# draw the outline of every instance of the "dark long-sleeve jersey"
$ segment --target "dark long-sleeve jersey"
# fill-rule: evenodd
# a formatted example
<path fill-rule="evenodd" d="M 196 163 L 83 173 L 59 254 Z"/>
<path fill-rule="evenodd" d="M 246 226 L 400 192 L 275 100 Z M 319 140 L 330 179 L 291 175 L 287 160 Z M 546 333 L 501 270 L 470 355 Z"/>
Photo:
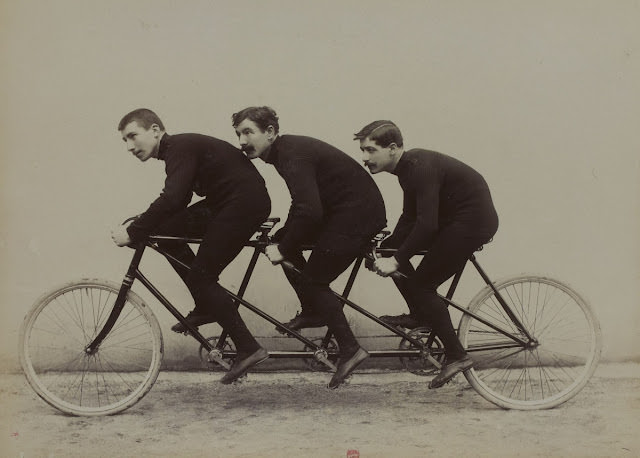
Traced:
<path fill-rule="evenodd" d="M 243 203 L 249 198 L 269 202 L 267 192 L 263 178 L 247 157 L 237 148 L 222 140 L 203 135 L 190 133 L 171 135 L 165 133 L 160 141 L 158 159 L 165 161 L 166 178 L 163 190 L 157 199 L 128 228 L 128 233 L 134 242 L 147 236 L 160 224 L 172 215 L 185 208 L 190 202 L 194 192 L 200 196 L 206 196 L 206 201 L 218 218 L 227 218 L 242 217 Z"/>
<path fill-rule="evenodd" d="M 447 229 L 457 230 L 462 236 L 468 235 L 489 240 L 496 232 L 498 225 L 498 219 L 486 181 L 477 171 L 457 159 L 437 152 L 421 149 L 412 149 L 404 152 L 393 173 L 397 175 L 403 191 L 403 210 L 393 234 L 385 241 L 384 246 L 398 248 L 395 257 L 400 262 L 404 262 L 417 252 L 429 248 L 440 231 Z"/>
<path fill-rule="evenodd" d="M 373 235 L 387 225 L 383 198 L 377 186 L 367 171 L 354 159 L 338 149 L 322 141 L 307 136 L 283 135 L 278 137 L 269 151 L 261 158 L 266 162 L 274 165 L 279 174 L 283 177 L 290 192 L 292 201 L 285 227 L 285 234 L 279 245 L 280 250 L 285 256 L 299 249 L 308 233 L 316 233 L 319 229 L 340 234 Z"/>

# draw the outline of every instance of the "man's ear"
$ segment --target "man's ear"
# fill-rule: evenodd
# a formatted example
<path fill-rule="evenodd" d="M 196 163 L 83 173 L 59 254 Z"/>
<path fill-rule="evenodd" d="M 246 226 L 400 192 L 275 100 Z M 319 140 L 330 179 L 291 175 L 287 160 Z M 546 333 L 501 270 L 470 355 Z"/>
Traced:
<path fill-rule="evenodd" d="M 269 139 L 272 140 L 274 139 L 272 138 L 276 135 L 274 126 L 270 125 L 265 129 L 265 132 L 270 135 Z"/>
<path fill-rule="evenodd" d="M 395 154 L 398 149 L 397 143 L 393 142 L 389 144 L 388 147 L 393 155 L 394 154 Z"/>
<path fill-rule="evenodd" d="M 151 125 L 150 129 L 157 133 L 161 132 L 161 129 L 158 124 L 155 123 Z"/>

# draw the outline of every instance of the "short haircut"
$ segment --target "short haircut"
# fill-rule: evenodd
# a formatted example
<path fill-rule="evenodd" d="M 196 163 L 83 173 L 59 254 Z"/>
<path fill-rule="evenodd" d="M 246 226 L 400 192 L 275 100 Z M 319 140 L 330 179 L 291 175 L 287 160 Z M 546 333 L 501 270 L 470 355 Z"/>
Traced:
<path fill-rule="evenodd" d="M 274 110 L 266 105 L 261 107 L 248 107 L 232 115 L 232 126 L 235 128 L 246 119 L 254 122 L 263 132 L 271 125 L 274 129 L 276 134 L 278 134 L 279 130 L 278 116 Z"/>
<path fill-rule="evenodd" d="M 121 131 L 130 123 L 135 121 L 143 128 L 148 130 L 153 124 L 157 124 L 162 131 L 166 130 L 165 129 L 163 124 L 159 117 L 151 110 L 144 108 L 139 108 L 125 115 L 121 120 L 118 125 L 118 130 Z"/>
<path fill-rule="evenodd" d="M 354 140 L 362 140 L 368 138 L 384 148 L 388 147 L 391 143 L 395 143 L 399 147 L 403 147 L 403 138 L 399 129 L 392 121 L 386 120 L 379 120 L 371 123 L 362 128 L 358 133 L 354 134 Z"/>

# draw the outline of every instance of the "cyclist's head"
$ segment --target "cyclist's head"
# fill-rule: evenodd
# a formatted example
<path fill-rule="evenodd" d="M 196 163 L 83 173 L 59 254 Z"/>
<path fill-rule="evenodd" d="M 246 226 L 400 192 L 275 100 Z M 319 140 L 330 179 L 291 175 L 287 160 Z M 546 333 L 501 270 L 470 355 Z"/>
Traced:
<path fill-rule="evenodd" d="M 278 117 L 275 111 L 271 108 L 267 106 L 260 107 L 248 107 L 232 115 L 232 127 L 236 128 L 245 120 L 253 121 L 257 127 L 259 127 L 262 132 L 266 131 L 269 126 L 273 127 L 275 134 L 279 134 L 279 128 Z"/>
<path fill-rule="evenodd" d="M 363 127 L 358 133 L 354 134 L 354 140 L 363 140 L 367 138 L 384 148 L 388 148 L 391 143 L 395 143 L 399 147 L 403 147 L 403 138 L 399 128 L 391 121 L 387 120 L 377 120 Z"/>
<path fill-rule="evenodd" d="M 141 108 L 130 112 L 122 118 L 118 125 L 118 131 L 122 131 L 126 126 L 132 122 L 137 122 L 139 126 L 147 130 L 150 129 L 153 124 L 157 124 L 163 132 L 165 129 L 163 124 L 159 117 L 152 110 L 145 108 Z"/>
<path fill-rule="evenodd" d="M 264 107 L 248 107 L 232 115 L 232 124 L 238 137 L 239 143 L 241 148 L 248 158 L 253 159 L 260 157 L 271 148 L 271 145 L 277 137 L 279 132 L 278 118 L 276 112 L 270 107 L 262 106 Z"/>
<path fill-rule="evenodd" d="M 362 159 L 366 167 L 374 174 L 385 171 L 392 173 L 403 153 L 403 141 L 401 133 L 399 129 L 393 122 L 386 120 L 380 120 L 371 123 L 362 128 L 358 133 L 354 134 L 354 140 L 359 140 L 362 153 Z"/>
<path fill-rule="evenodd" d="M 158 116 L 152 111 L 148 109 L 142 108 L 133 111 L 124 116 L 118 125 L 118 128 L 126 145 L 127 150 L 142 162 L 146 161 L 151 157 L 158 157 L 159 146 L 161 139 L 164 134 L 164 126 Z"/>

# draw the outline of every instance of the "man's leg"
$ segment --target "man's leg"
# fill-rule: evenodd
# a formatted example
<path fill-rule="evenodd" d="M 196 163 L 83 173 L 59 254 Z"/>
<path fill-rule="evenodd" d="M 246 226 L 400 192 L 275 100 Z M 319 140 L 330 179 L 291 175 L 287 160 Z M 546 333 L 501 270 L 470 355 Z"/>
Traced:
<path fill-rule="evenodd" d="M 247 241 L 259 227 L 263 220 L 253 215 L 249 218 L 219 222 L 225 216 L 219 212 L 214 219 L 214 214 L 203 199 L 177 214 L 162 225 L 156 232 L 161 235 L 202 237 L 203 239 L 196 256 L 191 250 L 186 242 L 170 241 L 160 242 L 161 247 L 169 254 L 191 268 L 187 268 L 167 256 L 170 263 L 188 287 L 195 301 L 195 308 L 188 317 L 189 321 L 196 326 L 211 322 L 218 321 L 229 333 L 239 353 L 251 353 L 259 347 L 241 319 L 233 300 L 218 283 L 219 275 L 240 252 Z M 187 329 L 179 323 L 174 327 L 177 332 L 183 332 Z"/>
<path fill-rule="evenodd" d="M 301 312 L 296 314 L 297 315 L 286 323 L 284 324 L 291 329 L 296 330 L 307 328 L 321 327 L 326 325 L 326 321 L 317 311 L 313 309 L 313 306 L 305 301 L 304 290 L 300 274 L 304 269 L 307 262 L 303 254 L 302 250 L 287 256 L 286 260 L 292 264 L 300 272 L 296 272 L 283 266 L 283 271 L 288 281 L 294 290 L 300 302 Z M 283 238 L 286 232 L 286 228 L 282 228 L 273 236 L 272 241 L 277 242 Z M 306 243 L 313 244 L 317 235 L 309 232 Z M 286 333 L 277 326 L 276 330 L 281 333 Z"/>
<path fill-rule="evenodd" d="M 235 345 L 237 352 L 236 360 L 230 371 L 225 374 L 220 381 L 225 384 L 231 383 L 239 378 L 252 366 L 269 357 L 267 351 L 260 346 L 246 326 L 239 313 L 238 308 L 234 301 L 218 283 L 218 278 L 223 269 L 237 256 L 253 233 L 259 228 L 262 218 L 257 222 L 249 224 L 245 221 L 232 223 L 213 221 L 209 224 L 202 243 L 193 263 L 192 268 L 187 280 L 194 288 L 193 292 L 197 307 L 210 313 L 229 335 Z"/>
<path fill-rule="evenodd" d="M 268 358 L 268 353 L 257 342 L 244 323 L 233 300 L 218 283 L 219 275 L 240 252 L 250 238 L 269 215 L 270 202 L 267 194 L 253 193 L 245 201 L 237 201 L 231 206 L 213 211 L 205 199 L 183 210 L 159 227 L 157 234 L 162 235 L 201 237 L 203 240 L 196 256 L 185 242 L 166 241 L 161 244 L 166 251 L 180 262 L 167 257 L 170 263 L 186 284 L 195 301 L 195 308 L 186 318 L 194 326 L 216 321 L 226 330 L 236 346 L 237 356 L 233 368 L 221 379 L 221 383 L 231 383 L 242 375 L 250 367 Z M 187 331 L 179 322 L 171 328 L 177 332 Z"/>
<path fill-rule="evenodd" d="M 336 234 L 322 234 L 302 273 L 301 285 L 305 302 L 322 314 L 330 330 L 337 340 L 340 350 L 340 362 L 337 370 L 329 384 L 331 388 L 337 387 L 369 354 L 360 347 L 350 327 L 344 314 L 342 301 L 336 297 L 330 289 L 330 283 L 346 270 L 359 254 L 365 249 L 370 237 Z"/>
<path fill-rule="evenodd" d="M 414 302 L 413 306 L 422 320 L 430 324 L 435 333 L 443 343 L 446 357 L 446 365 L 430 385 L 431 388 L 436 388 L 446 383 L 457 373 L 470 367 L 472 362 L 459 340 L 451 320 L 447 304 L 437 294 L 437 288 L 462 268 L 472 254 L 485 241 L 473 236 L 468 236 L 464 232 L 453 230 L 444 230 L 439 235 L 435 242 L 424 257 L 413 276 L 409 278 L 407 284 Z"/>
<path fill-rule="evenodd" d="M 404 299 L 409 309 L 409 314 L 394 315 L 386 315 L 380 316 L 381 320 L 393 326 L 397 326 L 412 329 L 422 326 L 431 327 L 428 323 L 421 318 L 421 315 L 414 304 L 417 302 L 413 295 L 410 278 L 415 275 L 415 270 L 409 261 L 405 261 L 398 270 L 406 277 L 392 277 L 394 283 Z"/>
<path fill-rule="evenodd" d="M 184 237 L 202 237 L 206 230 L 208 223 L 213 218 L 213 213 L 204 200 L 187 208 L 173 216 L 161 225 L 153 234 L 158 235 Z M 193 296 L 192 286 L 188 284 L 188 279 L 190 268 L 195 258 L 195 254 L 186 242 L 178 241 L 162 241 L 157 244 L 170 256 L 165 256 L 170 264 L 181 278 Z"/>

